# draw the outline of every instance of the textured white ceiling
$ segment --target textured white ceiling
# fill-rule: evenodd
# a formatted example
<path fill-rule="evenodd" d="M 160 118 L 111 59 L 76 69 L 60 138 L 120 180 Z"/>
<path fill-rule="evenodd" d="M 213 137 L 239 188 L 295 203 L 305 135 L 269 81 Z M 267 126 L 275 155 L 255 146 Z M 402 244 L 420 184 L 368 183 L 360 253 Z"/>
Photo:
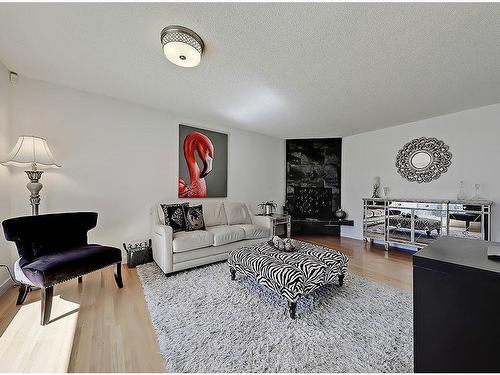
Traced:
<path fill-rule="evenodd" d="M 0 58 L 10 69 L 23 75 L 168 110 L 178 114 L 187 121 L 231 126 L 282 137 L 345 136 L 489 104 L 500 102 L 500 4 L 424 4 L 262 3 L 249 4 L 209 3 L 7 4 L 0 4 Z M 168 62 L 163 56 L 159 36 L 163 26 L 178 24 L 194 29 L 204 40 L 207 47 L 200 66 L 192 69 L 180 68 Z"/>

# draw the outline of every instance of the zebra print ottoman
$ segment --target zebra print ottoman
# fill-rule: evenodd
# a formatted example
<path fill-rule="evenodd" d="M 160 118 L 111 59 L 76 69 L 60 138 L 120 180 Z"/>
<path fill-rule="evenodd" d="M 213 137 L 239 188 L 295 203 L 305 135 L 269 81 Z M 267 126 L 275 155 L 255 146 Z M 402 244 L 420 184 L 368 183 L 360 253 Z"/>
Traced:
<path fill-rule="evenodd" d="M 295 320 L 296 304 L 301 295 L 305 295 L 326 284 L 332 283 L 338 279 L 339 285 L 343 284 L 344 275 L 347 270 L 348 257 L 340 252 L 303 242 L 294 240 L 294 244 L 297 249 L 293 252 L 284 252 L 276 249 L 265 242 L 252 246 L 248 246 L 237 249 L 229 253 L 228 260 L 231 278 L 235 280 L 237 271 L 247 276 L 253 277 L 259 283 L 271 289 L 287 299 L 291 318 Z"/>

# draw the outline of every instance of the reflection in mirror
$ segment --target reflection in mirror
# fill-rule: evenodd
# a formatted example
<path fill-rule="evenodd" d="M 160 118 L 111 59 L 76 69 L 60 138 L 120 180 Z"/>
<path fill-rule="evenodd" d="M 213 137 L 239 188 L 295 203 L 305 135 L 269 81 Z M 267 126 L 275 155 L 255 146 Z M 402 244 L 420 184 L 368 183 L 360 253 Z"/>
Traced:
<path fill-rule="evenodd" d="M 428 167 L 431 163 L 431 156 L 429 153 L 421 151 L 422 152 L 417 152 L 412 156 L 411 161 L 410 160 L 412 166 L 417 169 L 423 169 Z"/>

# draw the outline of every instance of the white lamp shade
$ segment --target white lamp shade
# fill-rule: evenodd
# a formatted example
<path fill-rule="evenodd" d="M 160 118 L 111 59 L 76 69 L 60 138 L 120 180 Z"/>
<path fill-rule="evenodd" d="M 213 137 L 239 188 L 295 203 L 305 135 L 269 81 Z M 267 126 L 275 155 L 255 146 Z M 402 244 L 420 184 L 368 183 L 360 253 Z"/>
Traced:
<path fill-rule="evenodd" d="M 1 164 L 8 165 L 12 165 L 20 167 L 31 166 L 35 163 L 37 167 L 46 168 L 59 168 L 60 166 L 56 162 L 45 139 L 33 136 L 20 136 L 16 144 L 6 160 L 6 161 Z"/>
<path fill-rule="evenodd" d="M 173 41 L 165 44 L 163 48 L 165 55 L 169 61 L 179 66 L 186 67 L 194 67 L 200 64 L 201 58 L 201 53 L 197 49 L 190 45 L 186 43 Z"/>

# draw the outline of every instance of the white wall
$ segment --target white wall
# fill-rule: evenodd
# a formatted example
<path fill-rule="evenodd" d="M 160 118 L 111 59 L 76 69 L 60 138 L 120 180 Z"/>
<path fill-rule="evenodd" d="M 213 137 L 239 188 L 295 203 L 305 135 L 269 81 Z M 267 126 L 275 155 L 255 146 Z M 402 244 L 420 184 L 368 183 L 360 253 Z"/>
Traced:
<path fill-rule="evenodd" d="M 223 129 L 214 124 L 194 119 L 182 118 L 169 113 L 77 90 L 70 89 L 20 76 L 18 85 L 11 86 L 10 131 L 6 131 L 9 116 L 0 114 L 0 159 L 2 160 L 20 134 L 34 134 L 46 137 L 58 161 L 64 166 L 60 170 L 48 170 L 41 179 L 43 184 L 41 212 L 96 210 L 100 216 L 98 227 L 91 232 L 90 240 L 120 247 L 123 240 L 146 238 L 149 234 L 149 206 L 159 200 L 177 201 L 178 137 L 178 124 L 182 123 L 229 132 L 229 155 L 228 200 L 245 200 L 254 207 L 260 201 L 274 199 L 281 205 L 284 195 L 284 140 L 233 129 Z M 342 206 L 355 222 L 355 227 L 342 227 L 342 235 L 362 239 L 362 197 L 371 195 L 371 186 L 374 176 L 381 176 L 381 185 L 390 187 L 390 195 L 395 197 L 456 198 L 459 180 L 465 181 L 471 194 L 474 183 L 481 183 L 483 196 L 500 204 L 500 104 L 480 108 L 344 138 L 342 166 Z M 447 142 L 453 155 L 452 164 L 448 172 L 429 184 L 410 183 L 399 176 L 394 165 L 396 153 L 407 141 L 420 136 L 435 137 Z M 2 195 L 1 215 L 29 215 L 28 192 L 25 188 L 26 176 L 22 170 L 10 166 L 10 177 L 7 168 L 0 166 L 2 181 L 9 177 L 12 195 L 10 207 L 4 198 L 8 192 L 0 187 Z M 500 208 L 493 206 L 493 240 L 500 241 Z M 9 140 L 7 147 L 1 141 L 7 135 Z M 5 95 L 0 97 L 0 106 L 6 102 Z M 8 78 L 5 70 L 1 85 Z"/>
<path fill-rule="evenodd" d="M 389 197 L 406 197 L 455 199 L 458 192 L 458 182 L 462 180 L 467 184 L 469 196 L 472 196 L 475 182 L 481 184 L 482 196 L 495 202 L 492 211 L 492 240 L 500 242 L 500 157 L 500 104 L 497 104 L 424 120 L 399 126 L 343 138 L 342 175 L 342 207 L 355 222 L 355 227 L 342 227 L 342 236 L 362 239 L 362 198 L 371 196 L 371 188 L 374 176 L 381 176 L 381 185 L 390 187 Z M 398 151 L 408 141 L 421 136 L 439 138 L 449 145 L 452 155 L 452 164 L 448 171 L 437 180 L 422 184 L 408 182 L 398 174 L 395 165 L 395 159 Z"/>
<path fill-rule="evenodd" d="M 83 210 L 96 210 L 99 214 L 98 227 L 90 232 L 90 240 L 119 247 L 125 240 L 149 238 L 149 209 L 153 203 L 160 200 L 177 201 L 178 141 L 178 123 L 226 131 L 229 135 L 228 200 L 242 200 L 254 207 L 263 200 L 273 199 L 282 204 L 284 195 L 284 140 L 239 130 L 220 128 L 213 124 L 175 116 L 166 112 L 144 107 L 110 98 L 27 78 L 21 76 L 18 84 L 12 87 L 12 124 L 10 140 L 11 148 L 19 134 L 31 134 L 45 137 L 62 168 L 45 171 L 41 181 L 44 185 L 42 191 L 41 213 Z M 26 215 L 30 213 L 25 173 L 17 168 L 11 167 L 12 215 Z"/>
<path fill-rule="evenodd" d="M 9 146 L 10 108 L 10 92 L 9 71 L 0 61 L 0 162 L 4 157 L 10 151 Z M 9 172 L 8 168 L 0 164 L 0 222 L 9 217 L 11 213 L 10 201 L 9 176 Z M 3 229 L 0 228 L 0 263 L 5 264 L 10 266 L 12 261 L 12 245 L 5 240 L 3 233 Z M 9 286 L 9 275 L 3 267 L 0 271 L 0 295 Z"/>

